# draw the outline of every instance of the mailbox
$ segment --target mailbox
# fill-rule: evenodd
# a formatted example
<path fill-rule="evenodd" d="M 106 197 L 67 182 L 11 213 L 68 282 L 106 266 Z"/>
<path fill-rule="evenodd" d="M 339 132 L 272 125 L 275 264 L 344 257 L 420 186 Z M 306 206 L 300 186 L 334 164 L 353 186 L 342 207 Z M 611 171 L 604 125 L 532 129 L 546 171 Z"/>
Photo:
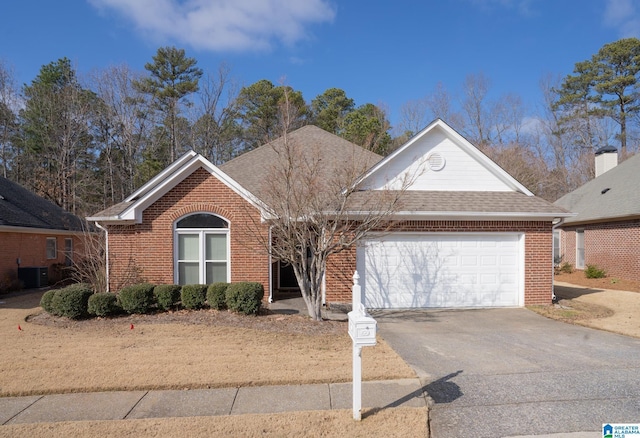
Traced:
<path fill-rule="evenodd" d="M 377 324 L 376 320 L 369 316 L 361 304 L 361 307 L 348 313 L 348 319 L 349 325 L 348 330 L 355 346 L 376 346 L 376 328 Z"/>

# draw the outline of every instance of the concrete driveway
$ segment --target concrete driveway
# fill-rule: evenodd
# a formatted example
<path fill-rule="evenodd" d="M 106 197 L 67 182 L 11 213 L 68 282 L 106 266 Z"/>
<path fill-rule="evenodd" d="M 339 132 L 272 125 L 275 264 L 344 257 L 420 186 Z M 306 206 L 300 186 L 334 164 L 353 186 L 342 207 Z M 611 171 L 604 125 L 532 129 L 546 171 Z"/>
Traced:
<path fill-rule="evenodd" d="M 483 309 L 478 310 L 422 311 L 381 311 L 372 313 L 378 322 L 379 334 L 415 369 L 432 401 L 430 408 L 430 425 L 433 438 L 504 437 L 584 432 L 567 437 L 601 437 L 602 423 L 640 423 L 640 339 L 633 338 L 550 320 L 525 309 Z"/>

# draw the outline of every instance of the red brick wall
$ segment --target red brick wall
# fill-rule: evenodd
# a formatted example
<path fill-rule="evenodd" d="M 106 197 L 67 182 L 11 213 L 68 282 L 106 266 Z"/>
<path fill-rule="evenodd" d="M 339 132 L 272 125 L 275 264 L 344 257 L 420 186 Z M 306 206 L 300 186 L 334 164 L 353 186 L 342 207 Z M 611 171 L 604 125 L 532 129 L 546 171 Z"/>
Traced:
<path fill-rule="evenodd" d="M 407 221 L 395 225 L 392 231 L 419 232 L 515 232 L 525 234 L 525 258 L 524 290 L 525 305 L 550 304 L 552 293 L 553 267 L 552 254 L 553 250 L 552 233 L 552 226 L 551 222 L 535 221 L 422 221 Z M 356 255 L 355 248 L 348 250 L 333 256 L 328 264 L 326 278 L 326 298 L 328 303 L 351 303 L 351 293 L 352 277 L 356 267 Z"/>
<path fill-rule="evenodd" d="M 157 284 L 170 284 L 174 282 L 174 225 L 177 220 L 186 215 L 197 212 L 207 212 L 219 215 L 229 221 L 230 233 L 231 281 L 254 281 L 262 283 L 268 294 L 269 266 L 268 257 L 256 237 L 257 233 L 266 241 L 268 230 L 266 226 L 258 225 L 259 231 L 253 224 L 260 224 L 260 215 L 258 210 L 204 169 L 200 168 L 144 211 L 142 223 L 128 226 L 109 226 L 110 290 L 116 291 L 123 286 L 141 280 Z M 134 278 L 131 274 L 134 268 L 140 278 Z"/>
<path fill-rule="evenodd" d="M 608 277 L 616 277 L 633 280 L 640 281 L 640 220 L 625 221 L 595 224 L 589 224 L 581 226 L 564 227 L 561 236 L 561 252 L 564 256 L 563 261 L 567 261 L 575 267 L 576 250 L 575 241 L 576 229 L 584 229 L 585 261 L 585 266 L 592 264 L 606 270 Z"/>
<path fill-rule="evenodd" d="M 5 232 L 0 232 L 0 284 L 5 283 L 18 278 L 18 269 L 17 259 L 20 258 L 21 267 L 49 267 L 49 277 L 52 281 L 55 280 L 52 265 L 66 262 L 64 253 L 65 245 L 65 238 L 73 238 L 73 257 L 74 261 L 78 261 L 78 253 L 81 249 L 81 244 L 82 240 L 80 236 L 69 234 L 59 234 L 52 230 L 51 233 Z M 57 241 L 57 253 L 55 259 L 47 259 L 46 248 L 46 241 L 48 237 L 55 237 Z"/>

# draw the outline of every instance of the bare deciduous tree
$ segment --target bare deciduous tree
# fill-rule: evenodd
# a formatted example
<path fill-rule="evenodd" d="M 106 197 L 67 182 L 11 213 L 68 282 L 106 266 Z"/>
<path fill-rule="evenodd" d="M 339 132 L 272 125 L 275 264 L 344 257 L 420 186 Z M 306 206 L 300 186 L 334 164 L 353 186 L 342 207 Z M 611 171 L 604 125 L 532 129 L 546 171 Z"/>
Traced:
<path fill-rule="evenodd" d="M 384 232 L 391 224 L 392 216 L 401 202 L 401 197 L 413 180 L 407 175 L 394 190 L 359 191 L 358 179 L 379 157 L 357 149 L 338 165 L 332 164 L 326 150 L 313 144 L 303 143 L 286 128 L 296 119 L 295 112 L 285 94 L 284 103 L 280 110 L 280 120 L 283 136 L 270 144 L 278 158 L 271 168 L 261 197 L 265 205 L 263 215 L 271 230 L 271 239 L 267 240 L 262 233 L 254 233 L 262 239 L 262 245 L 271 256 L 292 266 L 310 316 L 314 320 L 321 320 L 322 296 L 322 285 L 328 259 L 333 255 L 352 247 L 368 233 L 374 230 Z"/>

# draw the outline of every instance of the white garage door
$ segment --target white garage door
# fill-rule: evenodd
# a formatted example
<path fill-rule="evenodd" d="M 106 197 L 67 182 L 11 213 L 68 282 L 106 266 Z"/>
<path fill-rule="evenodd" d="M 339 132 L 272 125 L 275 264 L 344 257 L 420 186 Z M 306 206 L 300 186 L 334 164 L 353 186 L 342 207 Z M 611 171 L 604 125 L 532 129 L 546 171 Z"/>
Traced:
<path fill-rule="evenodd" d="M 520 234 L 425 234 L 393 233 L 378 239 L 364 241 L 357 251 L 357 266 L 364 292 L 364 300 L 366 308 L 436 308 L 521 306 L 523 302 Z"/>

